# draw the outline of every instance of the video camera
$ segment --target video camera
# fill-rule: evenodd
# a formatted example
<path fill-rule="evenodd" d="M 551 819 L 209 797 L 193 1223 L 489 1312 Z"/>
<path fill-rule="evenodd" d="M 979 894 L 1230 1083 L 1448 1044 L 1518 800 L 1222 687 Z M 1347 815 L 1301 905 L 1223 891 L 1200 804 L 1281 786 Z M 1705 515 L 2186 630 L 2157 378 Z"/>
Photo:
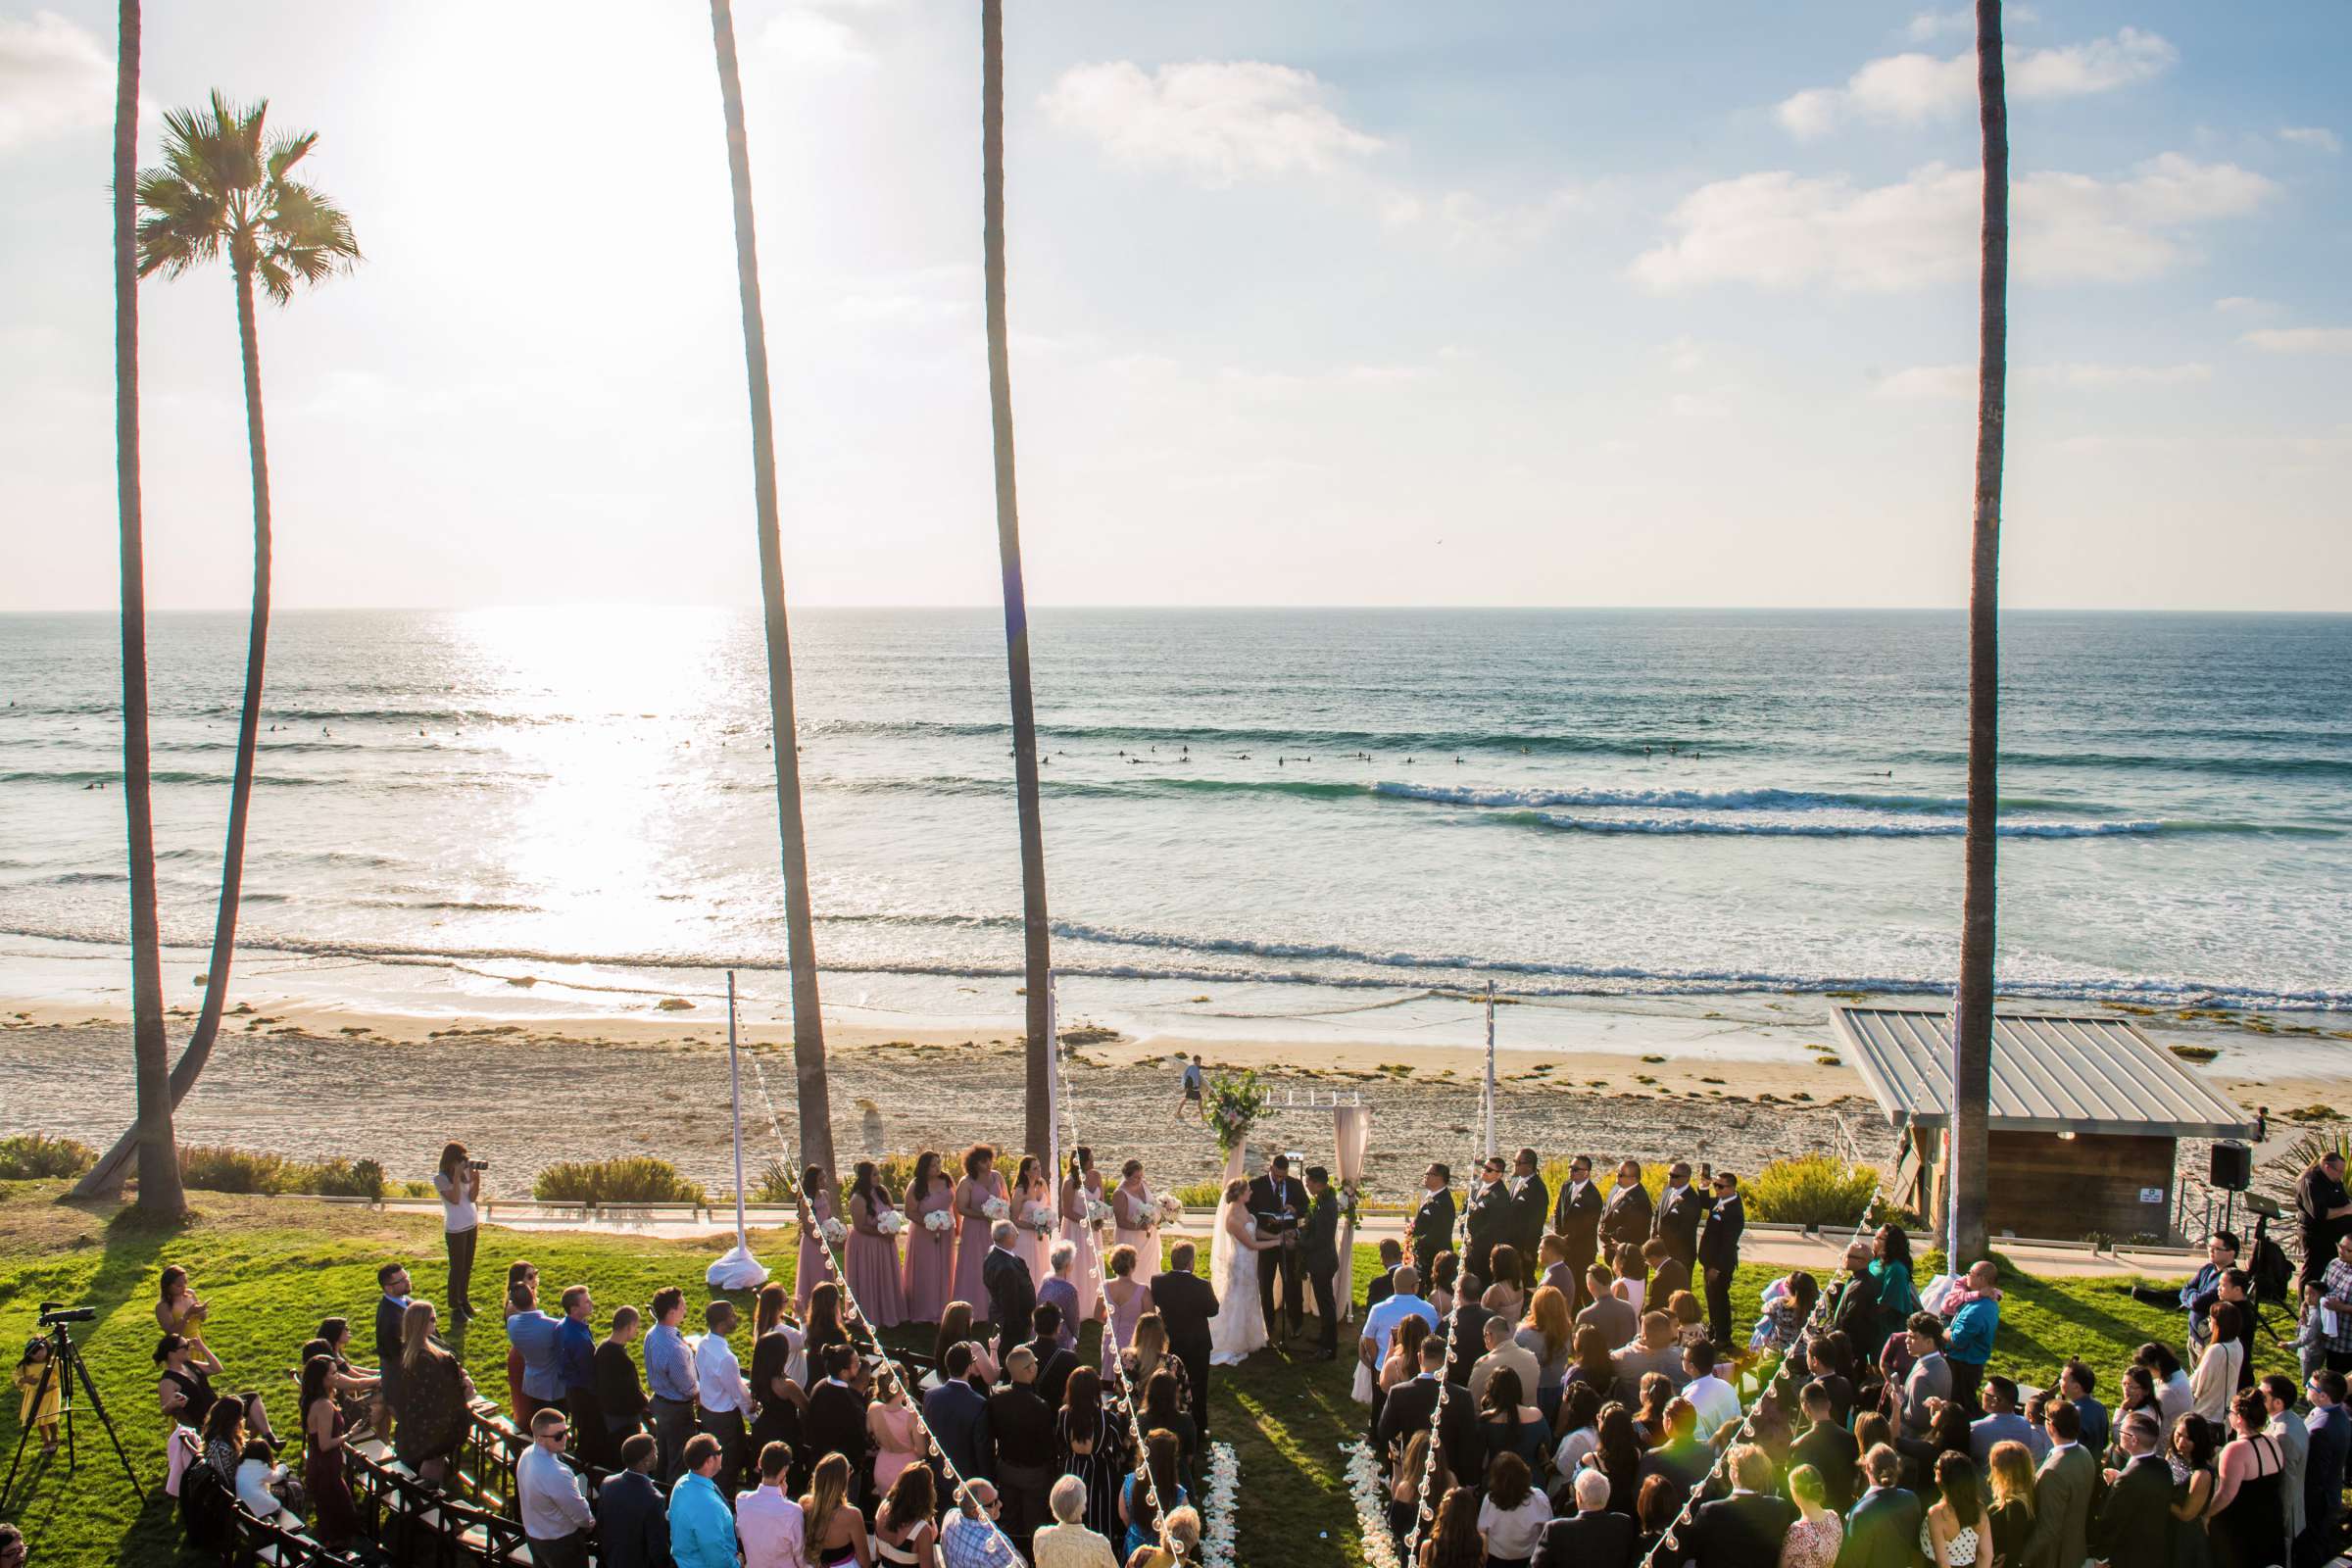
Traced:
<path fill-rule="evenodd" d="M 39 1307 L 38 1326 L 45 1329 L 64 1324 L 95 1321 L 96 1308 L 86 1307 L 65 1308 L 61 1302 L 42 1302 Z"/>

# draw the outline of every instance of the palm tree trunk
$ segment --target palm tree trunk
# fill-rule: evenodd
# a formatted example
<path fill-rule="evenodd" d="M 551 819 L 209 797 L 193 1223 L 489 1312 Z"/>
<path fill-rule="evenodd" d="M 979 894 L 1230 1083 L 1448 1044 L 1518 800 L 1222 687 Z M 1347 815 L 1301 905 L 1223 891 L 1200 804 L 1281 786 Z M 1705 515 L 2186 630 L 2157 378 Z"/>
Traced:
<path fill-rule="evenodd" d="M 119 10 L 118 92 L 114 153 L 114 234 L 117 307 L 118 460 L 124 769 L 132 966 L 132 1041 L 134 1053 L 139 1206 L 151 1212 L 177 1213 L 186 1207 L 177 1166 L 167 1076 L 168 1054 L 162 987 L 149 748 L 139 411 L 135 172 L 142 19 L 139 0 L 122 0 Z"/>
<path fill-rule="evenodd" d="M 756 225 L 739 69 L 729 0 L 711 0 L 714 44 L 724 109 L 751 414 L 759 548 L 787 922 L 802 1160 L 832 1174 L 835 1161 L 801 794 L 790 641 L 782 572 L 771 402 L 756 242 Z"/>
<path fill-rule="evenodd" d="M 1021 856 L 1027 1040 L 1024 1150 L 1043 1155 L 1052 1146 L 1052 1084 L 1054 1065 L 1049 981 L 1052 961 L 1028 627 L 1018 521 L 1006 316 L 1003 104 L 1003 0 L 983 0 L 984 283 L 997 515 L 1006 641 Z"/>
<path fill-rule="evenodd" d="M 171 1107 L 175 1111 L 190 1091 L 208 1059 L 223 1015 L 241 896 L 242 862 L 253 785 L 266 665 L 271 575 L 271 521 L 253 276 L 249 268 L 235 268 L 241 356 L 247 417 L 254 526 L 254 568 L 247 663 L 220 893 L 204 997 L 198 1021 L 177 1061 L 171 1065 L 168 1089 Z M 83 1179 L 76 1193 L 99 1194 L 119 1189 L 138 1133 L 125 1133 Z M 153 926 L 152 868 L 150 864 L 150 930 Z"/>
<path fill-rule="evenodd" d="M 1980 402 L 1969 619 L 1969 723 L 1964 914 L 1954 1023 L 1953 1209 L 1947 1255 L 1956 1270 L 1983 1256 L 1987 1242 L 1988 1102 L 1993 1021 L 1996 910 L 1998 653 L 1998 557 L 2005 438 L 2006 312 L 2009 162 L 2000 0 L 1977 0 L 1978 49 L 1984 175 L 1980 318 Z"/>

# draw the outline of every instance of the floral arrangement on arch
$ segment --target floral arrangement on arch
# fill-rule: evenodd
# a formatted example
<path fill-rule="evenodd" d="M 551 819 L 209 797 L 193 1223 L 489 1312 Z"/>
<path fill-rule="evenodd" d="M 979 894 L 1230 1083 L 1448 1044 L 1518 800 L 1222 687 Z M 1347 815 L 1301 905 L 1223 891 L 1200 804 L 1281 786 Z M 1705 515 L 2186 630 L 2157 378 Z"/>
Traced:
<path fill-rule="evenodd" d="M 1269 1093 L 1254 1070 L 1245 1069 L 1234 1072 L 1219 1072 L 1209 1078 L 1204 1090 L 1204 1115 L 1217 1140 L 1220 1152 L 1228 1157 L 1245 1143 L 1251 1128 L 1263 1116 L 1269 1101 Z"/>

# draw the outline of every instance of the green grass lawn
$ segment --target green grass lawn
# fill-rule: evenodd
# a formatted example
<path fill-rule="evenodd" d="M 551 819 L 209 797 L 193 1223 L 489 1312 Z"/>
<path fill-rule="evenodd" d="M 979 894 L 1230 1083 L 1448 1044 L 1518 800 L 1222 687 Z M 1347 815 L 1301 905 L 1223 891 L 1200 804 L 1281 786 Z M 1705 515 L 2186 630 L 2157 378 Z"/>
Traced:
<path fill-rule="evenodd" d="M 109 1208 L 59 1203 L 60 1183 L 0 1183 L 0 1334 L 12 1369 L 42 1299 L 94 1306 L 100 1316 L 74 1333 L 154 1501 L 135 1500 L 94 1422 L 84 1427 L 78 1475 L 42 1461 L 33 1443 L 5 1515 L 24 1528 L 40 1568 L 170 1561 L 177 1528 L 162 1492 L 164 1424 L 155 1400 L 153 1305 L 160 1269 L 173 1261 L 187 1267 L 212 1309 L 208 1340 L 229 1369 L 223 1388 L 261 1388 L 281 1434 L 294 1432 L 292 1355 L 328 1314 L 351 1319 L 364 1356 L 371 1344 L 376 1265 L 395 1256 L 412 1263 L 420 1295 L 439 1301 L 445 1284 L 437 1220 L 300 1200 L 191 1194 L 198 1212 L 184 1227 L 158 1232 Z M 1350 1400 L 1346 1354 L 1334 1365 L 1265 1356 L 1241 1372 L 1218 1370 L 1211 1395 L 1214 1437 L 1235 1444 L 1240 1464 L 1237 1561 L 1245 1568 L 1358 1562 L 1341 1446 L 1360 1434 L 1364 1411 Z M 2106 1395 L 2138 1342 L 2179 1337 L 2178 1316 L 2133 1302 L 2124 1282 L 2012 1279 L 1993 1369 L 2043 1383 L 2067 1354 L 2082 1354 L 2102 1372 Z M 539 1265 L 548 1294 L 576 1282 L 591 1286 L 603 1312 L 625 1301 L 643 1306 L 658 1287 L 677 1283 L 697 1301 L 713 1245 L 570 1234 L 530 1236 L 489 1229 L 477 1257 L 475 1299 L 493 1301 L 508 1262 L 525 1256 Z M 480 1388 L 503 1399 L 505 1337 L 488 1319 L 458 1346 Z M 794 1251 L 788 1231 L 755 1233 L 755 1250 L 788 1282 Z M 1742 1269 L 1735 1303 L 1748 1317 L 1771 1270 Z M 0 1457 L 14 1452 L 19 1434 L 13 1397 L 0 1408 Z M 1377 1271 L 1372 1248 L 1358 1248 L 1357 1291 Z M 2292 1370 L 2291 1359 L 2265 1342 L 2262 1364 Z"/>

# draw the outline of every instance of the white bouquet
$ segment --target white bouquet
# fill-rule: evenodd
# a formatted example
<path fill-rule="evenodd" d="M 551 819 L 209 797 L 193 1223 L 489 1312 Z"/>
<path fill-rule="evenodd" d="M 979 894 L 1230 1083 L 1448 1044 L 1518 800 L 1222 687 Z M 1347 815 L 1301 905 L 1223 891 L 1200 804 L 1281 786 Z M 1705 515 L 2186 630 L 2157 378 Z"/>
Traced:
<path fill-rule="evenodd" d="M 1172 1224 L 1179 1222 L 1183 1217 L 1185 1207 L 1178 1198 L 1171 1194 L 1161 1196 L 1156 1201 L 1159 1223 Z"/>
<path fill-rule="evenodd" d="M 923 1219 L 924 1228 L 934 1234 L 943 1234 L 951 1230 L 954 1224 L 954 1215 L 948 1209 L 935 1209 L 924 1214 Z"/>
<path fill-rule="evenodd" d="M 1041 1237 L 1051 1236 L 1055 1226 L 1055 1211 L 1053 1205 L 1042 1201 L 1029 1203 L 1024 1210 L 1021 1222 L 1023 1227 Z"/>
<path fill-rule="evenodd" d="M 840 1246 L 845 1242 L 849 1232 L 845 1223 L 838 1218 L 828 1218 L 822 1222 L 820 1229 L 825 1241 L 834 1246 Z"/>
<path fill-rule="evenodd" d="M 981 1208 L 982 1215 L 992 1222 L 1007 1218 L 1010 1212 L 1008 1202 L 1001 1198 L 991 1197 L 984 1201 Z"/>
<path fill-rule="evenodd" d="M 876 1220 L 876 1227 L 885 1237 L 896 1237 L 906 1229 L 906 1220 L 903 1213 L 894 1209 L 885 1209 Z"/>
<path fill-rule="evenodd" d="M 1110 1204 L 1099 1199 L 1089 1198 L 1086 1204 L 1087 1222 L 1090 1226 L 1099 1228 L 1110 1225 L 1114 1218 L 1114 1212 Z"/>

